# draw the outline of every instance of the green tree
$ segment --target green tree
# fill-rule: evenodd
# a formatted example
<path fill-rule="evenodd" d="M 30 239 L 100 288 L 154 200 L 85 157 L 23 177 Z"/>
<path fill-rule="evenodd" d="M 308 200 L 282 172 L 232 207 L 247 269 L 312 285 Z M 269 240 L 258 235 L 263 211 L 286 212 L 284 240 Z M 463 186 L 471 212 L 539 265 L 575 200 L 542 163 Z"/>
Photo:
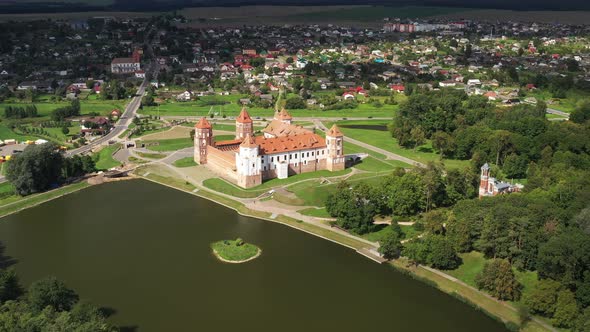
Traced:
<path fill-rule="evenodd" d="M 54 277 L 50 277 L 34 282 L 29 288 L 27 298 L 32 310 L 36 312 L 40 312 L 48 306 L 57 311 L 69 311 L 78 301 L 78 296 L 73 290 L 68 288 L 62 281 L 58 280 Z"/>
<path fill-rule="evenodd" d="M 0 270 L 0 303 L 2 303 L 11 300 L 15 300 L 19 298 L 23 294 L 23 290 L 19 283 L 19 280 L 14 269 L 8 269 L 4 270 Z"/>
<path fill-rule="evenodd" d="M 454 138 L 450 135 L 442 131 L 438 131 L 433 134 L 432 139 L 432 145 L 435 149 L 439 151 L 441 159 L 445 157 L 445 155 L 451 155 L 454 150 Z"/>
<path fill-rule="evenodd" d="M 305 109 L 306 107 L 305 102 L 302 97 L 296 96 L 295 96 L 288 98 L 286 101 L 285 108 L 290 109 Z"/>
<path fill-rule="evenodd" d="M 426 261 L 431 267 L 439 269 L 450 270 L 457 268 L 461 262 L 452 243 L 445 236 L 439 235 L 430 235 L 426 237 L 426 242 L 428 246 L 428 253 Z"/>
<path fill-rule="evenodd" d="M 511 264 L 507 260 L 501 259 L 493 259 L 493 260 L 486 262 L 482 271 L 476 276 L 475 281 L 478 288 L 487 291 L 493 296 L 501 300 L 510 300 L 512 301 L 520 299 L 522 285 L 516 280 Z"/>
<path fill-rule="evenodd" d="M 18 195 L 26 195 L 47 190 L 53 185 L 59 183 L 61 179 L 62 166 L 64 162 L 63 156 L 57 151 L 57 147 L 53 142 L 40 145 L 30 145 L 25 148 L 23 152 L 15 156 L 8 165 L 6 173 L 7 180 L 13 184 Z"/>
<path fill-rule="evenodd" d="M 553 315 L 557 298 L 558 293 L 561 287 L 560 283 L 551 279 L 541 279 L 532 290 L 525 295 L 524 300 L 526 304 L 534 313 L 538 313 L 547 316 Z"/>
<path fill-rule="evenodd" d="M 410 134 L 411 138 L 413 142 L 413 149 L 414 151 L 418 148 L 416 147 L 423 145 L 426 141 L 426 136 L 423 130 L 420 126 L 418 126 L 411 129 Z"/>
<path fill-rule="evenodd" d="M 389 259 L 394 259 L 399 257 L 403 247 L 401 243 L 401 227 L 396 223 L 389 226 L 391 231 L 387 233 L 381 241 L 380 240 L 379 252 L 384 258 Z"/>
<path fill-rule="evenodd" d="M 67 126 L 63 126 L 61 131 L 63 131 L 61 132 L 65 135 L 68 135 L 70 131 L 68 127 Z"/>
<path fill-rule="evenodd" d="M 559 292 L 552 321 L 556 326 L 567 328 L 572 327 L 575 322 L 576 318 L 578 314 L 578 309 L 576 301 L 574 295 L 571 291 L 567 290 L 563 290 Z"/>

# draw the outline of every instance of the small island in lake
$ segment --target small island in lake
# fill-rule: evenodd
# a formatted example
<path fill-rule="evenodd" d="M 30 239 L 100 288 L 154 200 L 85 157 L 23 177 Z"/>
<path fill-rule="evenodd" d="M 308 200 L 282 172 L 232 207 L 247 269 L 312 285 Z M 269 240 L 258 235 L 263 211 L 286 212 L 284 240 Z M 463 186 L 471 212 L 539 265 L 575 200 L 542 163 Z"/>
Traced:
<path fill-rule="evenodd" d="M 262 250 L 253 244 L 246 243 L 241 239 L 239 238 L 235 240 L 224 240 L 212 243 L 211 245 L 214 255 L 220 260 L 224 262 L 231 263 L 243 263 L 252 260 L 256 258 L 261 255 Z"/>

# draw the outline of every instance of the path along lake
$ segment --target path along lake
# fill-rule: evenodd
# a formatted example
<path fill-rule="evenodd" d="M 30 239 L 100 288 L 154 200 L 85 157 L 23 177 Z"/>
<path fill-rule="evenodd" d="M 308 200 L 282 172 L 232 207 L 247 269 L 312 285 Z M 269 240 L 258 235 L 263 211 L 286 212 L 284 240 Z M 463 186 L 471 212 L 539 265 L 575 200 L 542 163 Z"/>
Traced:
<path fill-rule="evenodd" d="M 231 210 L 206 200 L 143 180 L 135 180 L 95 186 L 4 218 L 0 219 L 0 241 L 7 248 L 4 254 L 17 260 L 16 268 L 24 284 L 51 274 L 64 281 L 86 299 L 98 305 L 116 309 L 110 321 L 121 326 L 136 326 L 138 331 L 364 331 L 371 329 L 382 331 L 433 331 L 440 332 L 479 331 L 505 331 L 503 325 L 448 295 L 398 272 L 387 265 L 379 265 L 345 247 L 276 223 L 241 216 Z M 259 246 L 264 252 L 256 260 L 243 264 L 220 263 L 211 252 L 210 243 L 222 239 L 233 239 L 238 237 Z"/>

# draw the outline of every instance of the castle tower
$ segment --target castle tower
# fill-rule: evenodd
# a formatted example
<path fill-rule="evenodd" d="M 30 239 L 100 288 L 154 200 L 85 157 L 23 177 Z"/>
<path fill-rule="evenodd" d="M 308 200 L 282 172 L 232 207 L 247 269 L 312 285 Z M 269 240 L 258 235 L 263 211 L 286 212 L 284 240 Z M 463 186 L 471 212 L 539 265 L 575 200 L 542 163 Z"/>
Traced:
<path fill-rule="evenodd" d="M 479 198 L 483 198 L 482 197 L 487 195 L 488 191 L 489 178 L 490 168 L 487 162 L 481 168 L 480 182 L 479 191 Z"/>
<path fill-rule="evenodd" d="M 327 155 L 327 163 L 326 168 L 330 171 L 337 171 L 345 169 L 345 161 L 343 147 L 344 140 L 344 136 L 338 127 L 334 124 L 328 132 L 326 132 Z"/>
<path fill-rule="evenodd" d="M 236 155 L 236 166 L 238 178 L 238 185 L 244 188 L 250 188 L 262 184 L 261 161 L 259 154 L 259 147 L 255 142 L 254 138 L 249 134 L 247 134 L 243 142 L 240 144 L 239 151 Z"/>
<path fill-rule="evenodd" d="M 235 139 L 245 139 L 247 135 L 254 136 L 253 126 L 253 122 L 249 114 L 243 107 L 239 115 L 236 119 L 236 134 Z"/>
<path fill-rule="evenodd" d="M 290 125 L 293 118 L 284 108 L 280 111 L 275 112 L 274 117 L 273 119 Z"/>
<path fill-rule="evenodd" d="M 213 143 L 212 125 L 211 125 L 204 116 L 195 126 L 194 145 L 194 161 L 199 164 L 207 164 L 207 147 Z"/>

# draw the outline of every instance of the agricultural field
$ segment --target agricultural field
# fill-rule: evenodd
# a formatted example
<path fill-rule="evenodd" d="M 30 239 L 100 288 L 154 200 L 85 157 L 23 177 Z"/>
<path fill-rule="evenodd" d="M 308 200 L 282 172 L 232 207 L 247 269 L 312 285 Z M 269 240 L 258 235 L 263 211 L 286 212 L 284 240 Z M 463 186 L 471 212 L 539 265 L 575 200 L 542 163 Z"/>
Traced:
<path fill-rule="evenodd" d="M 238 103 L 240 98 L 248 98 L 248 95 L 228 95 L 226 96 L 205 96 L 196 101 L 184 102 L 169 100 L 158 106 L 147 106 L 139 110 L 139 113 L 144 115 L 167 116 L 209 116 L 212 114 L 217 117 L 235 117 L 239 114 L 243 106 Z M 376 107 L 368 103 L 360 103 L 356 109 L 329 110 L 313 109 L 293 109 L 289 111 L 293 117 L 332 117 L 336 118 L 349 117 L 376 117 L 381 118 L 385 117 L 389 118 L 393 117 L 398 108 L 398 105 L 384 105 L 380 107 Z M 272 118 L 274 112 L 274 108 L 246 107 L 251 116 L 257 119 Z M 376 99 L 384 100 L 386 97 L 376 97 Z"/>
<path fill-rule="evenodd" d="M 72 137 L 80 132 L 80 125 L 76 122 L 72 122 L 68 128 L 69 132 L 64 134 L 61 127 L 58 128 L 40 127 L 41 122 L 50 121 L 51 112 L 56 109 L 62 107 L 71 105 L 67 101 L 51 102 L 48 95 L 41 95 L 36 98 L 34 103 L 28 103 L 13 99 L 8 100 L 0 103 L 0 139 L 32 140 L 40 138 L 55 142 L 59 144 L 66 144 Z M 80 100 L 81 108 L 81 114 L 92 114 L 107 115 L 114 109 L 124 110 L 126 101 Z M 14 119 L 6 119 L 4 116 L 4 109 L 9 106 L 16 107 L 25 107 L 30 105 L 35 105 L 38 111 L 38 116 L 34 118 Z M 23 131 L 12 127 L 18 125 L 22 126 Z M 24 132 L 27 128 L 30 132 Z"/>

